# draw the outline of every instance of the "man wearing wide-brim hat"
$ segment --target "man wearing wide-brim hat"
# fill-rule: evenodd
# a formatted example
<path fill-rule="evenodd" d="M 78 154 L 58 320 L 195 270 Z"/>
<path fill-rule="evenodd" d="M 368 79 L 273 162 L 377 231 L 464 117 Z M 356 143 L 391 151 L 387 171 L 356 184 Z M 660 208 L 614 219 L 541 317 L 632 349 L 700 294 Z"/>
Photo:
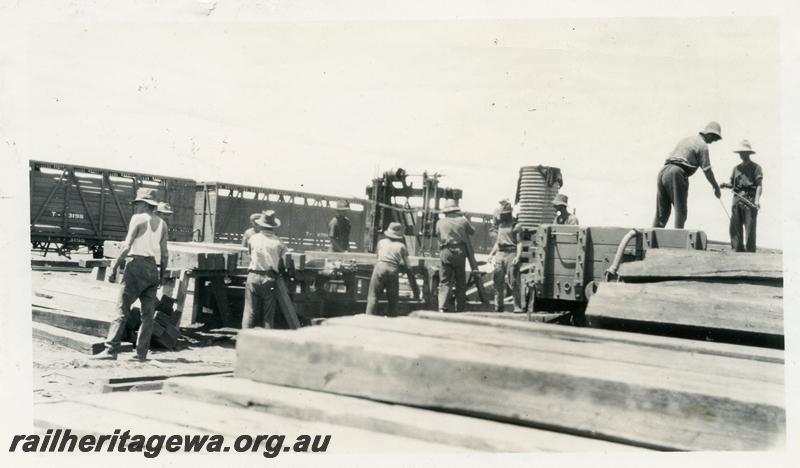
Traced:
<path fill-rule="evenodd" d="M 329 238 L 330 242 L 329 251 L 334 252 L 347 252 L 349 248 L 351 228 L 351 222 L 346 215 L 350 208 L 348 201 L 338 201 L 335 205 L 336 215 L 329 223 Z"/>
<path fill-rule="evenodd" d="M 396 316 L 399 297 L 399 275 L 402 270 L 408 268 L 408 251 L 404 241 L 404 228 L 399 222 L 392 222 L 384 232 L 385 238 L 377 242 L 376 251 L 377 261 L 373 270 L 369 285 L 366 311 L 366 315 L 376 315 L 379 296 L 385 292 L 387 299 L 387 307 L 385 315 Z"/>
<path fill-rule="evenodd" d="M 714 191 L 714 195 L 719 199 L 721 195 L 720 190 L 711 167 L 708 145 L 722 139 L 720 124 L 712 121 L 699 133 L 681 140 L 666 160 L 658 175 L 657 182 L 657 200 L 656 213 L 653 223 L 653 227 L 665 228 L 674 206 L 675 213 L 675 229 L 683 229 L 687 218 L 688 208 L 687 202 L 688 198 L 689 177 L 693 175 L 697 169 L 701 169 Z"/>
<path fill-rule="evenodd" d="M 256 233 L 255 224 L 255 220 L 259 218 L 263 214 L 259 212 L 260 213 L 254 213 L 250 215 L 249 219 L 250 225 L 244 232 L 242 238 L 242 245 L 247 247 L 248 240 L 252 235 Z"/>
<path fill-rule="evenodd" d="M 116 316 L 111 322 L 106 343 L 106 349 L 94 358 L 99 359 L 116 359 L 126 322 L 130 314 L 131 305 L 138 299 L 141 305 L 141 323 L 137 336 L 135 359 L 142 361 L 146 359 L 153 330 L 153 322 L 158 288 L 165 275 L 168 259 L 166 223 L 155 214 L 159 204 L 156 198 L 156 189 L 140 188 L 137 192 L 137 196 L 132 202 L 134 209 L 122 251 L 112 267 L 108 280 L 115 283 L 118 270 L 124 260 L 126 265 L 122 280 L 120 295 L 116 308 Z"/>
<path fill-rule="evenodd" d="M 269 210 L 259 214 L 253 221 L 255 233 L 248 238 L 247 245 L 250 255 L 250 260 L 245 288 L 245 301 L 242 320 L 242 329 L 258 327 L 275 328 L 276 313 L 278 309 L 277 284 L 281 261 L 288 250 L 279 237 L 275 234 L 275 229 L 281 225 L 281 221 L 275 215 L 275 211 Z"/>
<path fill-rule="evenodd" d="M 450 311 L 451 298 L 455 295 L 455 311 L 463 311 L 466 304 L 466 277 L 465 266 L 471 247 L 471 235 L 475 233 L 473 226 L 462 214 L 456 200 L 448 199 L 441 211 L 445 217 L 437 221 L 436 230 L 439 242 L 441 266 L 438 298 L 440 311 Z"/>
<path fill-rule="evenodd" d="M 756 252 L 756 233 L 757 217 L 760 206 L 760 200 L 763 188 L 763 173 L 760 165 L 752 161 L 751 157 L 755 152 L 748 140 L 743 140 L 739 146 L 734 152 L 739 154 L 742 162 L 734 167 L 729 183 L 722 184 L 722 188 L 732 188 L 734 193 L 732 205 L 729 229 L 732 249 L 738 252 Z"/>
<path fill-rule="evenodd" d="M 579 225 L 579 221 L 577 217 L 570 213 L 568 209 L 568 199 L 567 195 L 561 194 L 557 194 L 552 203 L 556 211 L 556 215 L 552 224 L 567 225 Z"/>
<path fill-rule="evenodd" d="M 159 202 L 159 203 L 156 209 L 156 215 L 160 218 L 166 223 L 168 228 L 171 217 L 174 212 L 169 204 L 165 202 Z"/>

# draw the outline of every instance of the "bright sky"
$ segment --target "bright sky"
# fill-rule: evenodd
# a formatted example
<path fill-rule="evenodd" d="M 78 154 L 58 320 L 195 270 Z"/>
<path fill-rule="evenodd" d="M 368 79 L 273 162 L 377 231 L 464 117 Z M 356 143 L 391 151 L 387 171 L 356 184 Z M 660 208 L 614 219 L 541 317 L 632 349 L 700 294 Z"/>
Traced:
<path fill-rule="evenodd" d="M 758 237 L 760 246 L 781 247 L 781 176 L 779 112 L 779 28 L 775 19 L 722 18 L 602 19 L 523 19 L 519 20 L 154 23 L 62 23 L 33 26 L 28 36 L 26 57 L 27 113 L 19 122 L 26 127 L 26 152 L 31 158 L 271 187 L 364 197 L 364 188 L 378 172 L 399 166 L 414 174 L 425 170 L 446 174 L 442 184 L 463 189 L 465 209 L 489 212 L 500 198 L 513 197 L 519 166 L 541 164 L 561 167 L 567 193 L 583 225 L 649 226 L 654 215 L 656 174 L 677 141 L 700 130 L 710 120 L 720 121 L 724 140 L 711 145 L 711 160 L 720 183 L 728 178 L 739 157 L 731 151 L 745 137 L 751 141 L 766 175 Z M 704 229 L 712 239 L 728 240 L 726 215 L 699 171 L 691 180 L 687 227 Z M 730 210 L 730 191 L 723 194 L 726 209 Z"/>

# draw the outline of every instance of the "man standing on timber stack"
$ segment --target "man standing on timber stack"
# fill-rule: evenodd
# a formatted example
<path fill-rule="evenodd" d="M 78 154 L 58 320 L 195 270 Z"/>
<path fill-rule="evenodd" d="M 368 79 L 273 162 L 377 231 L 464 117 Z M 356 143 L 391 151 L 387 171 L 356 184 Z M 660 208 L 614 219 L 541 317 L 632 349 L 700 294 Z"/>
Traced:
<path fill-rule="evenodd" d="M 113 266 L 109 278 L 109 282 L 115 282 L 118 269 L 128 256 L 123 276 L 120 294 L 116 308 L 116 315 L 111 323 L 104 351 L 93 357 L 97 359 L 116 359 L 121 340 L 125 329 L 125 323 L 130 314 L 131 305 L 138 299 L 141 305 L 141 325 L 137 334 L 136 353 L 134 359 L 141 361 L 146 360 L 153 328 L 153 322 L 157 296 L 157 290 L 164 278 L 168 261 L 167 238 L 167 225 L 154 213 L 158 204 L 156 200 L 156 189 L 140 188 L 137 192 L 137 197 L 133 202 L 134 214 L 131 218 L 127 235 L 122 251 Z"/>
<path fill-rule="evenodd" d="M 553 224 L 566 225 L 579 225 L 579 221 L 577 217 L 570 213 L 568 209 L 568 197 L 563 194 L 557 194 L 552 203 L 554 205 L 556 212 L 556 216 L 554 219 Z"/>
<path fill-rule="evenodd" d="M 337 215 L 329 222 L 329 234 L 330 244 L 329 251 L 334 252 L 347 252 L 349 249 L 349 242 L 351 227 L 351 223 L 346 214 L 349 209 L 349 203 L 346 201 L 338 201 L 335 208 Z"/>
<path fill-rule="evenodd" d="M 377 303 L 381 293 L 386 292 L 387 300 L 387 315 L 393 317 L 397 315 L 397 305 L 399 297 L 399 272 L 408 268 L 408 252 L 404 240 L 404 228 L 399 222 L 392 222 L 384 233 L 385 237 L 378 242 L 376 247 L 377 261 L 369 285 L 366 313 L 368 315 L 376 315 Z"/>
<path fill-rule="evenodd" d="M 254 213 L 250 215 L 250 226 L 243 234 L 242 245 L 246 247 L 248 246 L 248 241 L 251 236 L 256 233 L 256 227 L 255 220 L 261 216 L 261 213 Z"/>
<path fill-rule="evenodd" d="M 708 144 L 721 140 L 721 128 L 719 123 L 711 121 L 699 135 L 687 137 L 680 141 L 665 162 L 658 175 L 657 182 L 657 206 L 653 227 L 661 228 L 665 227 L 670 216 L 673 205 L 675 209 L 675 229 L 683 229 L 686 221 L 688 209 L 687 203 L 689 182 L 689 177 L 693 175 L 698 168 L 702 169 L 706 178 L 713 188 L 716 197 L 720 199 L 721 193 L 710 164 Z"/>
<path fill-rule="evenodd" d="M 508 284 L 512 292 L 515 313 L 522 311 L 518 286 L 519 266 L 519 259 L 517 246 L 521 240 L 521 225 L 515 223 L 512 215 L 513 211 L 512 205 L 508 204 L 501 209 L 497 217 L 498 222 L 496 242 L 489 254 L 490 260 L 493 265 L 493 279 L 495 291 L 495 312 L 504 312 L 506 284 Z"/>
<path fill-rule="evenodd" d="M 738 252 L 756 252 L 756 225 L 763 185 L 763 175 L 761 166 L 751 160 L 751 155 L 755 154 L 748 140 L 743 140 L 738 149 L 734 151 L 739 154 L 742 162 L 733 169 L 730 183 L 723 183 L 722 188 L 732 188 L 734 192 L 729 229 L 732 249 Z"/>
<path fill-rule="evenodd" d="M 258 327 L 275 328 L 275 323 L 278 300 L 276 290 L 281 261 L 288 250 L 274 231 L 281 223 L 272 210 L 267 210 L 254 220 L 255 233 L 247 239 L 250 256 L 250 260 L 245 288 L 245 301 L 242 322 L 242 329 Z"/>
<path fill-rule="evenodd" d="M 438 299 L 440 311 L 449 311 L 449 306 L 452 295 L 455 294 L 455 311 L 463 311 L 466 303 L 466 281 L 465 264 L 471 248 L 470 237 L 475 231 L 473 227 L 461 213 L 455 200 L 447 199 L 442 210 L 446 217 L 438 220 L 436 227 L 436 232 L 439 240 L 441 267 Z"/>

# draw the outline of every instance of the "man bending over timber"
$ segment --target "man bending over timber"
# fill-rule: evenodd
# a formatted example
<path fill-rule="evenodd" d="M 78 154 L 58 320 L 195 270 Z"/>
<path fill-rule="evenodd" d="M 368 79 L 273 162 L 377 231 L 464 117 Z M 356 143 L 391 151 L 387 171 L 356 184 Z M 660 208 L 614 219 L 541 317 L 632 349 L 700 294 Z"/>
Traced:
<path fill-rule="evenodd" d="M 689 182 L 689 178 L 700 168 L 711 185 L 717 198 L 721 197 L 720 188 L 712 171 L 709 155 L 708 144 L 721 140 L 721 126 L 716 122 L 710 122 L 704 129 L 696 135 L 685 138 L 679 142 L 665 162 L 657 177 L 657 205 L 653 227 L 661 228 L 665 227 L 670 216 L 673 205 L 675 210 L 675 229 L 683 229 L 686 221 L 688 209 L 687 205 Z"/>
<path fill-rule="evenodd" d="M 115 282 L 118 269 L 128 256 L 124 271 L 119 298 L 116 307 L 116 316 L 111 322 L 106 344 L 106 349 L 93 358 L 100 359 L 115 360 L 132 304 L 138 299 L 141 304 L 141 325 L 137 335 L 135 360 L 144 361 L 148 355 L 158 290 L 165 275 L 168 259 L 166 223 L 155 214 L 158 204 L 155 189 L 142 188 L 137 191 L 137 197 L 132 203 L 134 207 L 134 214 L 131 218 L 123 249 L 113 265 L 108 281 Z"/>

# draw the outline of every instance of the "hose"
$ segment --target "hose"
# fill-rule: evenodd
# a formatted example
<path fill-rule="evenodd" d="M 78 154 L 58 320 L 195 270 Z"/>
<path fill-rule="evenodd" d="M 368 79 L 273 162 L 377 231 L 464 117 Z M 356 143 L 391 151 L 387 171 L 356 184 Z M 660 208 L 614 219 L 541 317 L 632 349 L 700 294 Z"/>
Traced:
<path fill-rule="evenodd" d="M 632 238 L 634 238 L 640 232 L 635 229 L 631 229 L 622 239 L 619 245 L 612 263 L 605 273 L 605 280 L 607 281 L 611 278 L 616 277 L 617 271 L 621 262 L 625 249 Z"/>

